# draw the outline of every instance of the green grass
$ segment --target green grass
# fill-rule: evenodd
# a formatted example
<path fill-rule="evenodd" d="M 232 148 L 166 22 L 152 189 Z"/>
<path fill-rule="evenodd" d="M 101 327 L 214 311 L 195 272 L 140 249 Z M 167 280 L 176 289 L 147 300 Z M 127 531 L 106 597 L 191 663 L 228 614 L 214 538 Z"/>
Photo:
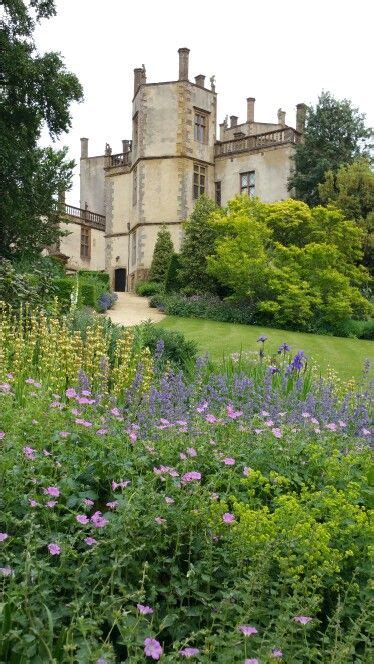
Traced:
<path fill-rule="evenodd" d="M 285 341 L 291 345 L 293 351 L 304 350 L 307 356 L 318 364 L 324 373 L 330 365 L 343 378 L 359 377 L 364 362 L 367 357 L 374 363 L 374 342 L 370 341 L 294 332 L 271 328 L 224 323 L 201 319 L 191 319 L 168 316 L 157 325 L 182 332 L 187 338 L 195 341 L 198 345 L 200 352 L 208 352 L 213 360 L 218 362 L 232 353 L 242 351 L 251 351 L 260 349 L 257 340 L 260 334 L 268 335 L 268 340 L 265 345 L 267 352 L 274 353 L 280 344 Z"/>

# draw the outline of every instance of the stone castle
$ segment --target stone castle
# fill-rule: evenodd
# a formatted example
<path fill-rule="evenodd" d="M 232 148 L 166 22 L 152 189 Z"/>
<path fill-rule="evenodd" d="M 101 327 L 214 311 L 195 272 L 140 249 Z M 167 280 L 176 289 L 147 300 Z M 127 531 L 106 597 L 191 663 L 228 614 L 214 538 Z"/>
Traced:
<path fill-rule="evenodd" d="M 255 118 L 255 98 L 247 97 L 247 118 L 242 124 L 234 114 L 219 125 L 219 140 L 216 135 L 217 123 L 217 96 L 213 76 L 207 88 L 203 74 L 196 75 L 193 83 L 189 79 L 189 48 L 179 48 L 179 79 L 165 82 L 147 82 L 145 66 L 134 70 L 134 94 L 132 104 L 132 139 L 122 140 L 122 153 L 114 154 L 107 143 L 104 155 L 88 156 L 88 138 L 81 138 L 80 181 L 80 209 L 62 203 L 62 228 L 70 233 L 62 238 L 54 249 L 66 262 L 69 269 L 75 270 L 83 268 L 108 271 L 115 290 L 133 290 L 137 282 L 147 277 L 158 231 L 164 223 L 170 231 L 175 251 L 179 251 L 183 235 L 183 223 L 191 213 L 199 196 L 203 193 L 223 206 L 233 196 L 243 193 L 269 202 L 289 198 L 287 183 L 292 166 L 292 157 L 295 146 L 302 138 L 306 108 L 303 103 L 296 106 L 296 130 L 286 124 L 285 112 L 279 109 L 276 122 L 258 122 Z"/>

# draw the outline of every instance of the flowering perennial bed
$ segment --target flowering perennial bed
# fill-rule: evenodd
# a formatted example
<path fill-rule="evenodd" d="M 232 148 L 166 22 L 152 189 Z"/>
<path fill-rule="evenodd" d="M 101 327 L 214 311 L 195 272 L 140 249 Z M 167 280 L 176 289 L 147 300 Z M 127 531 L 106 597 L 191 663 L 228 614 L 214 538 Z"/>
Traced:
<path fill-rule="evenodd" d="M 192 381 L 170 371 L 157 375 L 146 393 L 139 370 L 127 390 L 118 396 L 94 392 L 82 371 L 79 382 L 56 394 L 31 376 L 26 379 L 8 373 L 0 387 L 1 505 L 0 530 L 0 631 L 0 662 L 134 663 L 148 661 L 178 662 L 188 658 L 198 662 L 262 664 L 273 662 L 366 662 L 370 661 L 369 560 L 370 439 L 369 394 L 362 388 L 338 398 L 332 385 L 311 382 L 303 370 L 301 354 L 276 371 L 260 366 L 253 373 L 238 369 L 227 375 L 210 374 L 201 360 Z"/>

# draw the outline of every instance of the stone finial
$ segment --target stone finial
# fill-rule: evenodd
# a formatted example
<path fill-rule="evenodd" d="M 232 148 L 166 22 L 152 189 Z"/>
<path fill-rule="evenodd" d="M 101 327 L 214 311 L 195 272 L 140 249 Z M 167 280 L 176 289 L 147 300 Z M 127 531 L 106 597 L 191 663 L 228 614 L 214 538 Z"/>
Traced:
<path fill-rule="evenodd" d="M 112 153 L 112 149 L 109 143 L 106 143 L 105 146 L 105 156 L 110 156 Z"/>
<path fill-rule="evenodd" d="M 82 138 L 80 139 L 81 145 L 81 158 L 87 158 L 88 156 L 88 138 Z"/>
<path fill-rule="evenodd" d="M 232 115 L 230 115 L 230 128 L 236 127 L 238 122 L 238 116 Z"/>
<path fill-rule="evenodd" d="M 211 91 L 214 92 L 215 92 L 215 75 L 213 75 L 210 77 Z"/>
<path fill-rule="evenodd" d="M 254 122 L 254 117 L 255 103 L 256 99 L 252 97 L 248 97 L 247 100 L 247 122 L 252 123 Z"/>
<path fill-rule="evenodd" d="M 303 133 L 305 128 L 307 105 L 303 103 L 299 103 L 296 107 L 296 130 L 301 133 Z"/>
<path fill-rule="evenodd" d="M 286 125 L 286 112 L 282 111 L 282 109 L 280 108 L 277 113 L 278 120 L 278 124 L 282 125 Z"/>
<path fill-rule="evenodd" d="M 205 86 L 205 75 L 200 74 L 195 77 L 195 84 L 200 87 L 204 88 Z"/>
<path fill-rule="evenodd" d="M 179 80 L 183 80 L 188 81 L 189 56 L 190 49 L 184 47 L 178 49 L 179 57 Z"/>

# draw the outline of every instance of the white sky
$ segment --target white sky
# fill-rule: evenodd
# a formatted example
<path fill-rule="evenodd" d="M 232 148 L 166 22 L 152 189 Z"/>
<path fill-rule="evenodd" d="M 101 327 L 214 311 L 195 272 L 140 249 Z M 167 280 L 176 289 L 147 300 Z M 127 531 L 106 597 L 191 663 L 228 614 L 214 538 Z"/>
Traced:
<path fill-rule="evenodd" d="M 72 106 L 72 128 L 69 134 L 62 136 L 60 144 L 69 146 L 69 155 L 79 164 L 81 135 L 89 138 L 89 155 L 103 154 L 106 141 L 111 144 L 114 153 L 122 151 L 121 138 L 131 138 L 131 103 L 133 92 L 133 69 L 145 63 L 148 82 L 176 80 L 178 76 L 178 47 L 191 48 L 189 77 L 193 82 L 195 74 L 206 74 L 208 87 L 210 75 L 215 74 L 218 97 L 218 122 L 222 122 L 226 114 L 239 115 L 239 122 L 246 120 L 246 97 L 256 97 L 255 119 L 259 121 L 275 121 L 279 106 L 287 112 L 286 123 L 295 126 L 295 105 L 300 102 L 315 104 L 322 89 L 328 90 L 339 98 L 348 97 L 367 117 L 368 124 L 374 125 L 372 73 L 372 53 L 373 3 L 368 0 L 256 0 L 238 0 L 222 4 L 214 0 L 145 0 L 139 2 L 128 0 L 57 0 L 57 17 L 41 23 L 36 32 L 36 41 L 39 51 L 54 50 L 62 53 L 67 67 L 77 75 L 84 89 L 84 102 Z M 67 194 L 67 201 L 79 206 L 79 167 L 75 171 L 73 190 Z"/>

